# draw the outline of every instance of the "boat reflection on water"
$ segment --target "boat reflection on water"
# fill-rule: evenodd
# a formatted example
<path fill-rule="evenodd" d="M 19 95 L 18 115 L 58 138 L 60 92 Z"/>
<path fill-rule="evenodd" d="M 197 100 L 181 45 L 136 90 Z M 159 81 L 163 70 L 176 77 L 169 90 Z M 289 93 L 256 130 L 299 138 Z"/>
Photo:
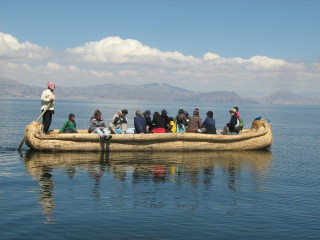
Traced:
<path fill-rule="evenodd" d="M 43 214 L 46 215 L 48 223 L 53 220 L 51 214 L 54 207 L 54 189 L 55 185 L 52 172 L 61 169 L 67 174 L 70 179 L 74 179 L 77 172 L 88 172 L 90 177 L 94 180 L 94 185 L 92 191 L 94 197 L 100 198 L 100 180 L 104 174 L 110 175 L 121 182 L 132 181 L 133 186 L 148 182 L 170 182 L 175 181 L 180 184 L 185 182 L 192 183 L 191 188 L 197 188 L 200 184 L 204 184 L 206 190 L 210 186 L 215 174 L 219 170 L 226 180 L 227 187 L 233 191 L 237 191 L 239 176 L 243 171 L 249 171 L 249 175 L 256 179 L 255 184 L 256 191 L 263 190 L 263 179 L 268 179 L 268 173 L 272 158 L 272 153 L 268 151 L 219 152 L 189 152 L 185 153 L 163 152 L 104 152 L 100 153 L 92 152 L 76 152 L 52 153 L 27 151 L 24 158 L 27 173 L 33 176 L 35 180 L 39 180 L 40 190 L 40 198 L 39 203 L 43 209 Z"/>

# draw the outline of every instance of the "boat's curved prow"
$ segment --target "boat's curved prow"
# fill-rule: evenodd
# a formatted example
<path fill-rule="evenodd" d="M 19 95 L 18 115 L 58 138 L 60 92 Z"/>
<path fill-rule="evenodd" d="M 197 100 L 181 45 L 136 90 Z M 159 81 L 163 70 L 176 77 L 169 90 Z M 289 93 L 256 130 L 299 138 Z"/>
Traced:
<path fill-rule="evenodd" d="M 118 152 L 123 151 L 226 151 L 224 150 L 234 151 L 266 149 L 272 145 L 273 141 L 272 133 L 270 125 L 266 120 L 253 120 L 251 129 L 243 130 L 241 134 L 233 135 L 205 134 L 191 133 L 174 133 L 152 134 L 114 134 L 111 140 L 105 141 L 101 141 L 98 134 L 89 134 L 87 130 L 79 130 L 79 133 L 73 134 L 58 134 L 57 130 L 52 131 L 48 134 L 43 134 L 43 125 L 35 121 L 26 126 L 25 139 L 27 146 L 31 149 L 42 151 L 114 151 Z"/>
<path fill-rule="evenodd" d="M 34 121 L 33 121 L 28 125 L 26 126 L 25 135 L 25 142 L 26 144 L 30 149 L 39 150 L 38 147 L 37 141 L 35 137 L 35 134 L 43 132 L 43 126 L 41 123 Z"/>
<path fill-rule="evenodd" d="M 273 136 L 270 124 L 268 121 L 264 120 L 255 120 L 252 122 L 252 126 L 251 129 L 257 131 L 261 131 L 261 130 L 266 132 L 264 143 L 264 145 L 262 145 L 262 149 L 266 149 L 270 147 L 273 143 Z"/>

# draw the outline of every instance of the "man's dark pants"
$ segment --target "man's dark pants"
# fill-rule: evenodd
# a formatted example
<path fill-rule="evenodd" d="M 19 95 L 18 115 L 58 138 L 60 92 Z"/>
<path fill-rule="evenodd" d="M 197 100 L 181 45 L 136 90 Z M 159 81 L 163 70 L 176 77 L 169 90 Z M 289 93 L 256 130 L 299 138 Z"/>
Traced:
<path fill-rule="evenodd" d="M 51 124 L 52 119 L 52 115 L 53 111 L 51 110 L 47 110 L 43 116 L 43 122 L 44 128 L 44 132 L 47 133 Z"/>

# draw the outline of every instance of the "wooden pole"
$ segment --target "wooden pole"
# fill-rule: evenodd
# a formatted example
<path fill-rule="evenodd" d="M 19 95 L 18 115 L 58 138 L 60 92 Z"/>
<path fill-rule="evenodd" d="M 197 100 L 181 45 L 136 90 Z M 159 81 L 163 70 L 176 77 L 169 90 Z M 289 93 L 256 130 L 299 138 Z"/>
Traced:
<path fill-rule="evenodd" d="M 36 122 L 38 122 L 48 109 L 51 105 L 51 101 L 47 106 L 42 112 L 38 118 L 37 117 Z M 17 149 L 17 151 L 21 151 L 20 150 L 24 142 L 26 137 L 24 133 L 24 136 Z"/>

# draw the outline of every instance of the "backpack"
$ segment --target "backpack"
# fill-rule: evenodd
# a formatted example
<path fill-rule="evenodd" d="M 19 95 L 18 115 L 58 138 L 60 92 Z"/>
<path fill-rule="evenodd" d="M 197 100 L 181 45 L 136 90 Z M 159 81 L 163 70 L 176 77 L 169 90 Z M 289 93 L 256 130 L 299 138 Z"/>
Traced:
<path fill-rule="evenodd" d="M 237 118 L 237 123 L 235 127 L 235 130 L 239 132 L 241 132 L 243 129 L 243 120 L 241 118 Z"/>

